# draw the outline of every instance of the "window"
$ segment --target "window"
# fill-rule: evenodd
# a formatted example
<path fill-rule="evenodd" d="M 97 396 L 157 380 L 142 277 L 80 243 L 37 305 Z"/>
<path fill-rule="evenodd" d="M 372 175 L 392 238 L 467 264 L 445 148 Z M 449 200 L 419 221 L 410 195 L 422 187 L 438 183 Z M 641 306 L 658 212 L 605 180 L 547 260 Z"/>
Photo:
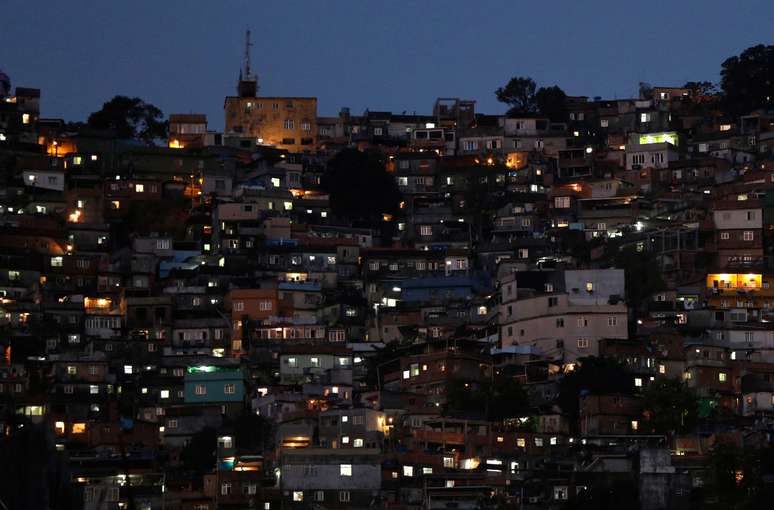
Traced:
<path fill-rule="evenodd" d="M 615 316 L 612 316 L 608 317 L 608 324 L 610 327 L 614 327 L 617 326 L 617 317 Z"/>
<path fill-rule="evenodd" d="M 161 390 L 160 393 L 160 398 L 163 399 L 168 399 L 169 397 L 169 390 Z"/>
<path fill-rule="evenodd" d="M 556 328 L 563 328 L 565 324 L 564 322 L 564 318 L 557 318 L 555 324 L 556 324 Z"/>
<path fill-rule="evenodd" d="M 197 384 L 195 388 L 195 394 L 198 395 L 205 395 L 207 394 L 207 390 L 206 385 L 202 384 Z"/>
<path fill-rule="evenodd" d="M 54 267 L 62 267 L 63 265 L 63 258 L 62 256 L 58 256 L 56 257 L 52 257 L 51 260 L 51 266 Z"/>
<path fill-rule="evenodd" d="M 408 477 L 413 477 L 414 470 L 413 466 L 409 466 L 405 465 L 403 467 L 403 476 Z"/>
<path fill-rule="evenodd" d="M 577 326 L 580 328 L 587 327 L 588 325 L 588 319 L 584 317 L 578 317 L 577 320 Z"/>
<path fill-rule="evenodd" d="M 355 438 L 353 442 L 353 447 L 358 448 L 363 447 L 364 445 L 364 440 L 361 438 Z"/>
<path fill-rule="evenodd" d="M 752 231 L 744 231 L 743 234 L 743 240 L 746 241 L 753 241 L 754 239 L 754 232 Z"/>
<path fill-rule="evenodd" d="M 293 491 L 292 496 L 292 500 L 295 502 L 302 502 L 303 500 L 303 492 L 301 491 Z"/>
<path fill-rule="evenodd" d="M 223 482 L 221 486 L 221 495 L 230 495 L 232 492 L 232 483 L 230 482 Z"/>
<path fill-rule="evenodd" d="M 289 367 L 293 368 L 297 367 L 297 359 L 294 357 L 290 357 L 287 359 L 287 363 Z"/>
<path fill-rule="evenodd" d="M 161 239 L 156 241 L 156 249 L 161 250 L 166 250 L 170 248 L 170 240 L 168 239 Z"/>
<path fill-rule="evenodd" d="M 320 367 L 320 362 L 318 357 L 311 357 L 310 359 L 310 363 L 311 367 L 318 368 Z"/>
<path fill-rule="evenodd" d="M 555 197 L 554 200 L 554 207 L 557 208 L 570 208 L 570 198 L 569 196 L 566 196 L 562 197 Z"/>
<path fill-rule="evenodd" d="M 107 492 L 106 501 L 113 502 L 118 501 L 119 499 L 119 488 L 117 487 L 110 487 Z"/>
<path fill-rule="evenodd" d="M 284 129 L 289 130 L 295 129 L 294 128 L 294 120 L 292 119 L 286 119 L 283 125 Z"/>
<path fill-rule="evenodd" d="M 352 465 L 350 464 L 341 464 L 340 467 L 340 476 L 351 477 L 352 475 Z"/>
<path fill-rule="evenodd" d="M 558 306 L 558 297 L 549 297 L 548 300 L 548 307 L 553 307 Z"/>
<path fill-rule="evenodd" d="M 76 375 L 77 373 L 77 367 L 75 366 L 67 366 L 67 374 L 70 375 Z"/>
<path fill-rule="evenodd" d="M 259 303 L 259 310 L 262 311 L 271 311 L 272 309 L 272 301 L 268 300 L 261 300 Z"/>
<path fill-rule="evenodd" d="M 727 380 L 727 375 L 725 372 L 722 372 L 718 373 L 718 381 L 721 382 L 726 382 Z"/>
<path fill-rule="evenodd" d="M 339 491 L 339 502 L 343 502 L 342 503 L 351 501 L 350 500 L 350 492 L 348 491 Z"/>
<path fill-rule="evenodd" d="M 420 228 L 420 235 L 425 236 L 432 236 L 432 226 L 430 225 L 421 225 Z"/>
<path fill-rule="evenodd" d="M 720 239 L 723 240 L 727 240 L 731 237 L 730 236 L 729 232 L 721 232 L 720 235 Z"/>
<path fill-rule="evenodd" d="M 314 500 L 317 502 L 323 502 L 325 498 L 324 497 L 325 494 L 324 491 L 315 491 Z"/>
<path fill-rule="evenodd" d="M 651 120 L 651 113 L 641 113 L 640 116 L 640 122 L 643 123 L 650 122 Z"/>
<path fill-rule="evenodd" d="M 577 345 L 579 349 L 587 349 L 589 346 L 589 340 L 584 338 L 579 338 L 577 341 Z"/>
<path fill-rule="evenodd" d="M 600 127 L 605 128 L 609 127 L 609 120 L 607 119 L 601 119 L 600 122 Z"/>
<path fill-rule="evenodd" d="M 228 383 L 224 385 L 224 393 L 232 395 L 236 393 L 236 385 L 232 383 Z"/>
<path fill-rule="evenodd" d="M 643 379 L 638 377 L 634 379 L 634 383 L 635 387 L 642 387 L 643 383 L 642 380 Z"/>
<path fill-rule="evenodd" d="M 242 301 L 238 301 L 234 302 L 234 311 L 238 311 L 239 312 L 244 311 L 244 302 Z"/>
<path fill-rule="evenodd" d="M 138 193 L 143 193 L 144 191 L 144 185 L 142 184 L 135 184 L 135 191 Z"/>

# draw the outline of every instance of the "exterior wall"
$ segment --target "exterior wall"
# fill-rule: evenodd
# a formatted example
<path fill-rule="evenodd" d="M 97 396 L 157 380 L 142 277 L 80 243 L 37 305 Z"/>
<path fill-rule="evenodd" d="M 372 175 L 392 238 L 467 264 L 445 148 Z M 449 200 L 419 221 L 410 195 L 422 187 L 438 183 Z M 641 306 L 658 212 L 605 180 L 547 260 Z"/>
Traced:
<path fill-rule="evenodd" d="M 223 402 L 241 402 L 244 398 L 245 391 L 242 371 L 236 370 L 216 370 L 212 372 L 186 373 L 184 381 L 184 397 L 186 403 L 199 404 L 207 404 Z M 234 384 L 236 391 L 232 394 L 225 394 L 225 386 L 228 384 Z M 206 389 L 206 393 L 202 395 L 196 394 L 196 389 L 197 385 L 204 385 Z"/>
<path fill-rule="evenodd" d="M 748 416 L 763 412 L 768 413 L 774 413 L 774 394 L 770 391 L 761 391 L 745 394 L 743 400 L 743 408 L 742 412 L 744 416 Z"/>
<path fill-rule="evenodd" d="M 518 299 L 518 272 L 507 276 L 502 281 L 500 313 L 500 338 L 503 347 L 514 345 L 533 345 L 546 354 L 573 358 L 599 354 L 598 340 L 605 338 L 628 339 L 628 313 L 623 299 L 615 304 L 610 304 L 611 296 L 625 297 L 624 271 L 615 269 L 602 270 L 568 270 L 563 273 L 566 293 L 553 293 Z"/>
<path fill-rule="evenodd" d="M 761 208 L 751 208 L 749 209 L 716 209 L 713 213 L 713 218 L 716 229 L 720 231 L 734 229 L 762 229 L 762 218 L 763 216 Z"/>
<path fill-rule="evenodd" d="M 317 147 L 317 99 L 297 97 L 227 97 L 225 101 L 225 134 L 234 134 L 254 139 L 261 139 L 263 144 L 269 144 L 294 152 L 315 151 Z M 292 121 L 292 128 L 285 122 Z"/>

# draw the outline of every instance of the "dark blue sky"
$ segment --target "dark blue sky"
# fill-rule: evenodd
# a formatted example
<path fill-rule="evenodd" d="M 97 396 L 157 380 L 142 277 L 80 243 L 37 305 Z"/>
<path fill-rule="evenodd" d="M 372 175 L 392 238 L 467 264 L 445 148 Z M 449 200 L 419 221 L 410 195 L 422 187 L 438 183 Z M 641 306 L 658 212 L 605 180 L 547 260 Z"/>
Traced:
<path fill-rule="evenodd" d="M 636 93 L 639 80 L 659 85 L 679 85 L 688 80 L 717 80 L 721 61 L 756 43 L 774 44 L 774 1 L 770 0 L 615 0 L 492 1 L 454 0 L 377 1 L 365 0 L 209 0 L 69 0 L 65 1 L 3 0 L 0 24 L 0 68 L 10 75 L 14 85 L 41 87 L 43 116 L 81 120 L 115 94 L 136 95 L 159 106 L 166 113 L 206 112 L 213 128 L 223 127 L 223 96 L 233 94 L 243 51 L 244 31 L 249 24 L 253 33 L 253 67 L 259 75 L 262 95 L 318 96 L 320 115 L 335 114 L 343 105 L 360 114 L 364 109 L 429 112 L 437 96 L 477 99 L 479 112 L 496 113 L 504 111 L 492 92 L 512 75 L 530 75 L 541 85 L 559 84 L 568 94 L 625 98 Z"/>

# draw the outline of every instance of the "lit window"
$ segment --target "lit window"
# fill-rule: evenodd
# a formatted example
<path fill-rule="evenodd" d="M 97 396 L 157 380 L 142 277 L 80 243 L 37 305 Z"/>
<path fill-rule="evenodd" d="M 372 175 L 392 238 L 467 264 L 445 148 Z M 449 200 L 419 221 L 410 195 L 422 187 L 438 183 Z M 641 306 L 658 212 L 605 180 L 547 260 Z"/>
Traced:
<path fill-rule="evenodd" d="M 84 423 L 74 423 L 72 426 L 72 433 L 75 434 L 80 434 L 85 433 L 86 429 L 86 424 Z"/>
<path fill-rule="evenodd" d="M 352 477 L 352 465 L 350 464 L 341 464 L 340 467 L 340 476 Z"/>
<path fill-rule="evenodd" d="M 161 390 L 160 393 L 160 398 L 165 399 L 169 398 L 169 390 Z"/>
<path fill-rule="evenodd" d="M 206 385 L 202 384 L 197 384 L 195 388 L 195 394 L 198 395 L 206 395 L 207 393 Z"/>
<path fill-rule="evenodd" d="M 69 366 L 68 365 L 67 370 L 68 375 L 76 375 L 77 373 L 77 367 L 75 366 Z"/>
<path fill-rule="evenodd" d="M 304 501 L 303 500 L 303 492 L 301 491 L 293 491 L 292 497 L 293 501 L 298 502 Z"/>
<path fill-rule="evenodd" d="M 142 184 L 136 184 L 135 186 L 135 190 L 137 193 L 141 193 L 144 192 L 144 185 Z"/>
<path fill-rule="evenodd" d="M 636 420 L 632 420 L 631 423 L 631 427 L 632 431 L 636 432 L 638 429 L 638 421 Z"/>
<path fill-rule="evenodd" d="M 726 382 L 727 380 L 727 375 L 725 372 L 721 372 L 718 374 L 718 378 L 719 382 Z"/>
<path fill-rule="evenodd" d="M 640 377 L 634 379 L 634 383 L 636 387 L 642 387 L 642 378 L 638 378 Z"/>
<path fill-rule="evenodd" d="M 355 448 L 359 448 L 364 446 L 364 442 L 362 438 L 357 438 L 353 440 L 353 445 Z"/>
<path fill-rule="evenodd" d="M 594 288 L 594 286 L 593 282 L 587 282 L 586 285 L 586 291 L 589 292 L 593 292 Z"/>
<path fill-rule="evenodd" d="M 413 477 L 414 470 L 413 466 L 403 466 L 403 476 L 408 477 Z"/>
<path fill-rule="evenodd" d="M 24 113 L 22 116 L 22 123 L 25 124 L 25 125 L 30 123 L 30 116 L 28 113 Z"/>

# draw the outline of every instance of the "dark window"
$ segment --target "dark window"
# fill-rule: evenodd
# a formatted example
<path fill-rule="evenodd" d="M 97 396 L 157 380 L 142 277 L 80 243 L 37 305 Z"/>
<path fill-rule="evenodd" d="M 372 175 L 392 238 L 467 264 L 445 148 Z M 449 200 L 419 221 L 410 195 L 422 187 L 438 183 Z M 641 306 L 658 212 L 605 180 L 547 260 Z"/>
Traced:
<path fill-rule="evenodd" d="M 285 145 L 294 145 L 295 143 L 295 139 L 293 138 L 283 138 L 282 140 L 282 144 Z"/>
<path fill-rule="evenodd" d="M 302 138 L 301 141 L 301 145 L 312 145 L 313 143 L 313 138 Z"/>

